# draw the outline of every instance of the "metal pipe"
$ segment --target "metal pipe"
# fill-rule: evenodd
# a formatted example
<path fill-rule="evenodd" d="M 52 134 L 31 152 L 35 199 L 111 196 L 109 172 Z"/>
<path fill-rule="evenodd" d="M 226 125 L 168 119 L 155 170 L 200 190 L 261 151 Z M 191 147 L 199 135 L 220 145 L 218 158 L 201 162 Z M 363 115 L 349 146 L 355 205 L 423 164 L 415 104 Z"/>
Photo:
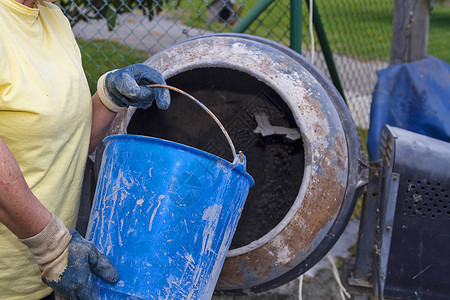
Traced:
<path fill-rule="evenodd" d="M 297 52 L 301 55 L 302 35 L 302 4 L 301 0 L 291 0 L 290 9 L 291 7 L 290 16 L 290 48 Z"/>
<path fill-rule="evenodd" d="M 248 28 L 259 16 L 267 7 L 275 1 L 276 0 L 260 0 L 246 16 L 246 17 L 239 22 L 233 30 L 232 32 L 235 33 L 241 33 L 245 32 Z"/>
<path fill-rule="evenodd" d="M 319 12 L 314 0 L 312 1 L 313 7 L 313 22 L 316 33 L 320 43 L 329 72 L 333 83 L 343 98 L 346 103 L 347 103 L 342 85 L 334 62 L 333 55 L 328 42 L 325 31 L 322 24 Z M 309 4 L 309 0 L 306 0 L 306 2 L 308 9 L 311 9 Z"/>

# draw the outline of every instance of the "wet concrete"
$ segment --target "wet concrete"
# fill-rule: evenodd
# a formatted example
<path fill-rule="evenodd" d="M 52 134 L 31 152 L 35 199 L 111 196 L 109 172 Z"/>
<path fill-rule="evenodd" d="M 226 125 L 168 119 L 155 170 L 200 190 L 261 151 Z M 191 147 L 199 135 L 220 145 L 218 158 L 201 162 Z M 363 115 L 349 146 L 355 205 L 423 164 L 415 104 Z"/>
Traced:
<path fill-rule="evenodd" d="M 282 135 L 263 136 L 254 132 L 256 127 L 255 114 L 263 112 L 268 115 L 271 124 L 288 128 L 297 128 L 291 112 L 279 95 L 266 85 L 245 73 L 227 69 L 213 68 L 194 70 L 180 74 L 168 80 L 168 84 L 178 87 L 196 97 L 211 110 L 227 129 L 237 150 L 243 151 L 247 158 L 247 172 L 255 179 L 255 185 L 251 188 L 230 249 L 242 247 L 262 237 L 282 221 L 296 199 L 303 178 L 304 160 L 304 152 L 302 139 L 291 140 Z M 201 109 L 184 96 L 174 93 L 171 106 L 166 112 L 153 107 L 147 110 L 137 110 L 133 116 L 128 127 L 128 133 L 151 136 L 174 141 L 197 148 L 231 161 L 231 153 L 223 135 L 210 117 Z"/>
<path fill-rule="evenodd" d="M 333 275 L 331 270 L 323 270 L 313 278 L 307 277 L 303 279 L 302 294 L 302 299 L 309 300 L 329 300 L 340 299 L 338 286 L 334 280 Z M 299 280 L 297 279 L 275 289 L 261 294 L 246 296 L 214 296 L 211 300 L 296 300 L 300 299 L 299 292 Z"/>

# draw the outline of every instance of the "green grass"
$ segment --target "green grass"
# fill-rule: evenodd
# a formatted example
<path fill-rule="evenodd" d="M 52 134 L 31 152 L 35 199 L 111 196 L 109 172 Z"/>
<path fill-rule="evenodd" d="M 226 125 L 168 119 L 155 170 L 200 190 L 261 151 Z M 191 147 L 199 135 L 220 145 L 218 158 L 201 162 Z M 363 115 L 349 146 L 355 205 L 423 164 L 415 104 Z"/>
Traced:
<path fill-rule="evenodd" d="M 316 0 L 324 27 L 332 50 L 334 54 L 348 55 L 363 60 L 389 60 L 390 51 L 393 11 L 393 0 L 372 1 L 360 0 L 346 0 L 334 1 Z M 146 60 L 151 55 L 145 51 L 131 48 L 116 42 L 101 40 L 94 40 L 90 41 L 78 40 L 83 56 L 83 63 L 92 93 L 96 90 L 96 81 L 104 73 L 110 70 Z M 255 21 L 245 33 L 253 34 L 273 40 L 289 46 L 290 9 L 288 0 L 277 0 Z M 428 53 L 450 63 L 450 0 L 436 1 L 430 23 Z M 233 27 L 227 24 L 217 22 L 207 25 L 206 13 L 207 9 L 205 0 L 181 1 L 179 8 L 171 7 L 166 7 L 170 14 L 178 15 L 187 25 L 204 28 L 216 32 L 230 32 Z M 308 13 L 305 3 L 303 3 L 302 37 L 303 47 L 309 48 L 311 43 L 308 30 Z M 244 18 L 257 2 L 257 0 L 247 0 L 244 7 L 240 9 L 241 18 Z M 316 48 L 321 49 L 316 36 Z"/>
<path fill-rule="evenodd" d="M 436 5 L 432 13 L 430 21 L 430 25 L 428 50 L 428 54 L 439 58 L 450 64 L 450 1 L 447 0 L 445 4 Z"/>
<path fill-rule="evenodd" d="M 364 0 L 343 0 L 335 1 L 315 0 L 333 53 L 351 56 L 363 60 L 389 60 L 392 34 L 393 6 L 393 0 L 370 1 Z M 253 34 L 271 39 L 289 46 L 290 7 L 289 9 L 290 0 L 278 0 L 267 9 L 249 28 L 245 33 Z M 446 0 L 436 1 L 431 17 L 429 35 L 429 54 L 450 63 L 450 1 Z M 187 25 L 204 28 L 216 32 L 228 32 L 232 30 L 232 26 L 219 23 L 207 24 L 206 15 L 206 3 L 202 0 L 195 0 L 191 1 L 182 1 L 178 12 L 182 12 L 182 17 Z M 308 13 L 305 2 L 303 3 L 302 14 L 302 36 L 303 46 L 309 48 L 311 43 L 308 28 Z M 245 17 L 258 1 L 256 0 L 247 0 L 244 7 L 241 11 L 241 18 Z M 316 39 L 316 48 L 321 48 Z"/>
<path fill-rule="evenodd" d="M 102 40 L 94 40 L 88 41 L 79 39 L 77 41 L 80 47 L 82 54 L 83 66 L 88 79 L 90 89 L 93 94 L 96 90 L 96 84 L 99 77 L 103 74 L 111 70 L 121 68 L 131 64 L 143 62 L 149 58 L 150 54 L 143 50 L 137 49 L 133 49 L 125 45 L 110 41 Z"/>
<path fill-rule="evenodd" d="M 368 149 L 367 145 L 368 137 L 368 129 L 366 129 L 358 127 L 357 130 L 359 138 L 359 139 L 362 149 L 366 156 L 368 156 Z"/>
<path fill-rule="evenodd" d="M 363 60 L 389 60 L 390 52 L 393 11 L 393 0 L 372 1 L 360 0 L 346 0 L 334 1 L 316 0 L 324 27 L 332 50 L 334 54 L 348 55 Z M 83 56 L 83 65 L 87 75 L 92 93 L 96 90 L 96 81 L 104 73 L 112 69 L 123 67 L 135 63 L 144 61 L 151 55 L 145 51 L 131 48 L 116 42 L 101 40 L 78 40 Z M 277 0 L 255 21 L 245 33 L 253 34 L 273 40 L 289 46 L 290 9 L 288 0 Z M 428 53 L 450 63 L 450 0 L 436 1 L 430 23 Z M 207 25 L 206 12 L 206 0 L 182 1 L 179 8 L 175 9 L 174 4 L 170 7 L 166 7 L 170 13 L 179 17 L 188 25 L 207 29 L 216 32 L 230 32 L 233 27 L 227 24 L 217 22 Z M 303 47 L 309 48 L 311 43 L 308 30 L 308 18 L 306 5 L 303 3 L 302 37 Z M 244 7 L 240 9 L 241 18 L 245 17 L 258 1 L 256 0 L 247 0 Z M 321 48 L 316 37 L 316 48 Z"/>
<path fill-rule="evenodd" d="M 367 141 L 368 139 L 368 129 L 360 128 L 358 126 L 357 130 L 361 147 L 365 155 L 368 157 Z M 355 205 L 355 208 L 352 214 L 351 218 L 360 218 L 362 210 L 363 199 L 364 195 L 363 195 L 358 198 L 358 199 Z"/>

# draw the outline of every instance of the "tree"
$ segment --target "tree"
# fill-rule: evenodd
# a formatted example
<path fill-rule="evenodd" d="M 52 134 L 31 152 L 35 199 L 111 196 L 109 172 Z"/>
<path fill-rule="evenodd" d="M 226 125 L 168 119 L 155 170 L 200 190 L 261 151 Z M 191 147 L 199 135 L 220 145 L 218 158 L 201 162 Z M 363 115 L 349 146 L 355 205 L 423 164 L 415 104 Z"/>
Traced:
<path fill-rule="evenodd" d="M 130 12 L 138 7 L 143 10 L 150 20 L 162 10 L 165 3 L 170 2 L 170 0 L 60 0 L 59 4 L 63 11 L 70 21 L 72 27 L 73 26 L 80 21 L 87 21 L 90 19 L 104 19 L 107 23 L 109 30 L 113 30 L 115 26 L 117 17 L 120 14 Z M 177 5 L 180 4 L 178 0 Z"/>

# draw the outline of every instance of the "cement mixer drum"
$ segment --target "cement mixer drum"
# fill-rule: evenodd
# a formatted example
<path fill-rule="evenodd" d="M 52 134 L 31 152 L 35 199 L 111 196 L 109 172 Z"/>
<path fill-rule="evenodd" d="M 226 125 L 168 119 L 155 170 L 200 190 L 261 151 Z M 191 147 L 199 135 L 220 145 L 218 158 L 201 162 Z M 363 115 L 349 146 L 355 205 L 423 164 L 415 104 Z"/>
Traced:
<path fill-rule="evenodd" d="M 249 174 L 255 179 L 255 185 L 250 192 L 215 290 L 220 293 L 233 294 L 247 294 L 260 292 L 282 285 L 304 273 L 322 258 L 331 248 L 341 234 L 351 215 L 357 198 L 367 179 L 357 132 L 345 102 L 328 79 L 314 66 L 297 53 L 277 43 L 253 36 L 238 34 L 214 34 L 183 41 L 151 57 L 145 63 L 161 71 L 168 84 L 184 90 L 203 102 L 222 121 L 238 149 L 246 154 Z M 151 136 L 190 145 L 229 160 L 228 145 L 211 120 L 180 96 L 173 94 L 170 110 L 162 111 L 152 107 L 147 110 L 129 110 L 127 117 L 127 133 Z"/>

